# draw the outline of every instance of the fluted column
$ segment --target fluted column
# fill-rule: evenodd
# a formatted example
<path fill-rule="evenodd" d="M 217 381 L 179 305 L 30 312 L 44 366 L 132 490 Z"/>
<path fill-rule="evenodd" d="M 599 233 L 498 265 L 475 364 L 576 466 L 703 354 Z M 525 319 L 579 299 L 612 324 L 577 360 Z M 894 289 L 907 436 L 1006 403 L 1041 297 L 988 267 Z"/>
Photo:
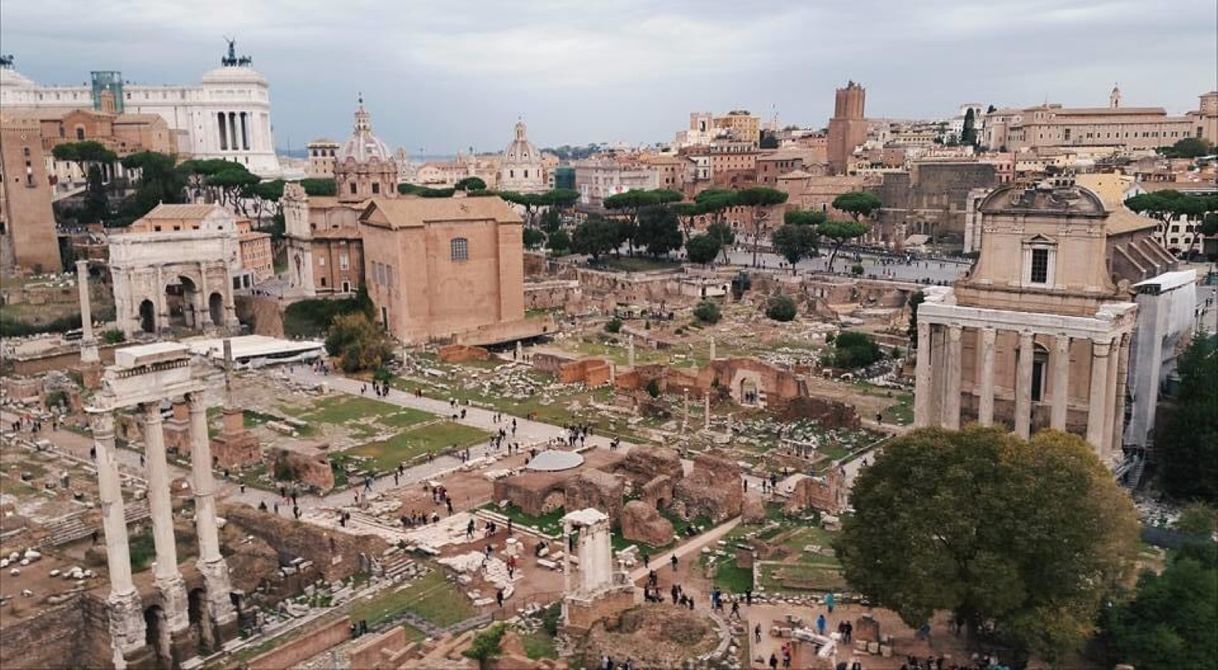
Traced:
<path fill-rule="evenodd" d="M 1054 351 L 1052 357 L 1052 383 L 1053 389 L 1050 424 L 1052 429 L 1064 431 L 1066 429 L 1068 409 L 1070 365 L 1070 336 L 1063 334 L 1058 334 L 1055 339 Z"/>
<path fill-rule="evenodd" d="M 917 347 L 915 389 L 915 427 L 926 427 L 930 424 L 931 378 L 931 357 L 930 324 L 924 321 L 919 321 L 917 325 L 917 332 L 918 336 Z"/>
<path fill-rule="evenodd" d="M 148 482 L 148 494 L 156 555 L 154 576 L 156 585 L 162 596 L 164 609 L 169 632 L 177 632 L 186 628 L 188 623 L 186 606 L 187 602 L 184 583 L 179 571 L 174 534 L 170 485 L 160 410 L 156 402 L 141 404 Z"/>
<path fill-rule="evenodd" d="M 220 552 L 216 514 L 215 483 L 211 467 L 212 459 L 207 428 L 206 407 L 202 391 L 189 394 L 191 456 L 196 525 L 199 548 L 198 568 L 205 580 L 209 606 L 212 616 L 218 623 L 223 624 L 233 620 L 236 616 L 231 599 L 231 583 L 227 565 Z"/>
<path fill-rule="evenodd" d="M 1108 360 L 1112 341 L 1097 339 L 1092 341 L 1092 350 L 1088 418 L 1086 440 L 1096 448 L 1098 453 L 1102 454 L 1104 449 L 1104 424 L 1109 419 L 1106 406 L 1111 394 L 1108 387 Z"/>
<path fill-rule="evenodd" d="M 956 324 L 952 324 L 948 326 L 947 339 L 945 393 L 943 411 L 942 425 L 949 429 L 959 429 L 960 423 L 961 397 L 962 353 L 961 349 L 962 327 Z"/>
<path fill-rule="evenodd" d="M 116 666 L 126 666 L 121 658 L 145 645 L 146 627 L 140 597 L 133 584 L 130 561 L 129 544 L 115 441 L 113 415 L 108 411 L 92 413 L 90 418 L 95 450 L 103 528 L 106 544 L 106 555 L 110 586 L 110 592 L 107 601 L 109 613 L 109 629 L 116 654 Z"/>
<path fill-rule="evenodd" d="M 986 328 L 981 331 L 981 361 L 979 377 L 980 389 L 978 408 L 978 422 L 985 427 L 993 424 L 994 395 L 994 371 L 996 336 L 996 331 L 992 328 Z"/>
<path fill-rule="evenodd" d="M 1017 362 L 1015 415 L 1014 420 L 1015 432 L 1019 437 L 1026 439 L 1030 436 L 1032 385 L 1032 373 L 1034 352 L 1033 341 L 1033 333 L 1025 332 L 1020 334 Z"/>

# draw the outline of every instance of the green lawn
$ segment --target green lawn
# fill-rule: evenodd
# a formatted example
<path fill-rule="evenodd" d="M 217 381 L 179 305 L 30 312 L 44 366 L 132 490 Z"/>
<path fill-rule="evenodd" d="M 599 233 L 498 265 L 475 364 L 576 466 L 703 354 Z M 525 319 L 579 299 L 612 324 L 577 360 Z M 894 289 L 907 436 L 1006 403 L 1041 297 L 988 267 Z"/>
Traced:
<path fill-rule="evenodd" d="M 558 654 L 554 638 L 549 635 L 543 630 L 538 631 L 521 636 L 521 641 L 527 656 L 531 659 L 536 660 L 544 658 L 557 658 Z"/>
<path fill-rule="evenodd" d="M 410 612 L 439 627 L 447 627 L 474 616 L 476 612 L 469 600 L 458 588 L 446 580 L 443 572 L 436 569 L 406 587 L 379 594 L 369 600 L 363 600 L 352 605 L 349 615 L 353 621 L 367 620 L 369 627 L 398 618 L 404 613 Z"/>
<path fill-rule="evenodd" d="M 753 589 L 753 573 L 751 569 L 737 567 L 734 559 L 730 559 L 719 563 L 715 567 L 714 583 L 727 593 L 740 594 Z"/>
<path fill-rule="evenodd" d="M 403 431 L 389 439 L 370 443 L 348 450 L 346 453 L 368 457 L 373 460 L 372 467 L 381 471 L 393 470 L 401 463 L 411 461 L 426 454 L 437 452 L 453 447 L 465 447 L 484 441 L 489 437 L 490 433 L 479 429 L 448 421 L 439 421 Z"/>
<path fill-rule="evenodd" d="M 558 508 L 542 516 L 532 516 L 525 513 L 514 504 L 510 504 L 503 508 L 493 503 L 485 505 L 485 509 L 501 514 L 511 519 L 516 526 L 528 526 L 547 534 L 561 536 L 562 530 L 561 519 L 565 514 L 564 508 Z"/>
<path fill-rule="evenodd" d="M 839 568 L 834 566 L 799 563 L 784 563 L 780 564 L 764 563 L 759 567 L 758 583 L 768 591 L 833 591 L 846 589 L 848 586 Z"/>
<path fill-rule="evenodd" d="M 319 399 L 309 408 L 305 410 L 298 418 L 316 423 L 344 423 L 371 415 L 381 417 L 397 413 L 401 408 L 395 405 L 358 396 L 343 394 L 336 394 Z"/>

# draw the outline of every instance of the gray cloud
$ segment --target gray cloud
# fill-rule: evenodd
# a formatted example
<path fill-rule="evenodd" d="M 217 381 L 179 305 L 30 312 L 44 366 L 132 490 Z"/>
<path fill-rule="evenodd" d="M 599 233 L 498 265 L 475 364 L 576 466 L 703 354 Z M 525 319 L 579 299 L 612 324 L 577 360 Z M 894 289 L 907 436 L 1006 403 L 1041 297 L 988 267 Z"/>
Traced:
<path fill-rule="evenodd" d="M 1113 81 L 1119 81 L 1128 105 L 1161 105 L 1176 113 L 1195 108 L 1197 95 L 1218 86 L 1218 18 L 1214 0 L 928 0 L 778 1 L 744 3 L 719 0 L 571 0 L 430 2 L 238 1 L 57 0 L 0 3 L 0 50 L 15 54 L 20 71 L 47 84 L 82 82 L 92 69 L 119 69 L 133 82 L 193 82 L 218 62 L 225 35 L 233 36 L 271 83 L 277 143 L 299 147 L 311 137 L 347 135 L 356 93 L 363 91 L 379 135 L 412 151 L 451 152 L 460 148 L 497 149 L 509 141 L 513 120 L 523 115 L 537 144 L 669 140 L 691 111 L 747 108 L 766 116 L 776 109 L 782 122 L 821 126 L 831 112 L 833 88 L 852 78 L 867 86 L 869 116 L 936 117 L 951 114 L 959 102 L 1027 106 L 1047 99 L 1073 105 L 1103 105 Z"/>

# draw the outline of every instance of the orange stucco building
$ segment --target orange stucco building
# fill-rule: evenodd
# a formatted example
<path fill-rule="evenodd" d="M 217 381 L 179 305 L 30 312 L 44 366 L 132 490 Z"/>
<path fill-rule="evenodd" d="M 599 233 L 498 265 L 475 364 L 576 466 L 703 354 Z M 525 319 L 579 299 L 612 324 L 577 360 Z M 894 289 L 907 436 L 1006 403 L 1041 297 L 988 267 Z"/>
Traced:
<path fill-rule="evenodd" d="M 359 225 L 364 249 L 368 291 L 379 319 L 389 332 L 403 342 L 414 343 L 475 332 L 498 333 L 524 321 L 522 234 L 523 222 L 518 213 L 499 197 L 435 198 L 373 199 L 360 217 Z M 499 336 L 489 336 L 484 340 L 493 341 Z"/>

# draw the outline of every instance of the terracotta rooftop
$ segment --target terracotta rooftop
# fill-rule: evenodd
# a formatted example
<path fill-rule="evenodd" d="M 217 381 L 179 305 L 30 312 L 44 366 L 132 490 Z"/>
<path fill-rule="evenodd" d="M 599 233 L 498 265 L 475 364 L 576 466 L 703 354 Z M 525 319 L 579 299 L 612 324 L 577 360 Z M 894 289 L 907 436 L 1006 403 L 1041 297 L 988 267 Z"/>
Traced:
<path fill-rule="evenodd" d="M 523 223 L 519 214 L 498 196 L 480 197 L 436 198 L 408 197 L 389 199 L 372 199 L 360 221 L 383 226 L 387 223 L 391 229 L 422 226 L 431 222 L 495 220 L 504 223 Z M 377 211 L 384 217 L 384 222 L 377 220 Z"/>
<path fill-rule="evenodd" d="M 166 204 L 162 203 L 140 218 L 147 219 L 202 219 L 220 206 L 212 204 Z"/>

